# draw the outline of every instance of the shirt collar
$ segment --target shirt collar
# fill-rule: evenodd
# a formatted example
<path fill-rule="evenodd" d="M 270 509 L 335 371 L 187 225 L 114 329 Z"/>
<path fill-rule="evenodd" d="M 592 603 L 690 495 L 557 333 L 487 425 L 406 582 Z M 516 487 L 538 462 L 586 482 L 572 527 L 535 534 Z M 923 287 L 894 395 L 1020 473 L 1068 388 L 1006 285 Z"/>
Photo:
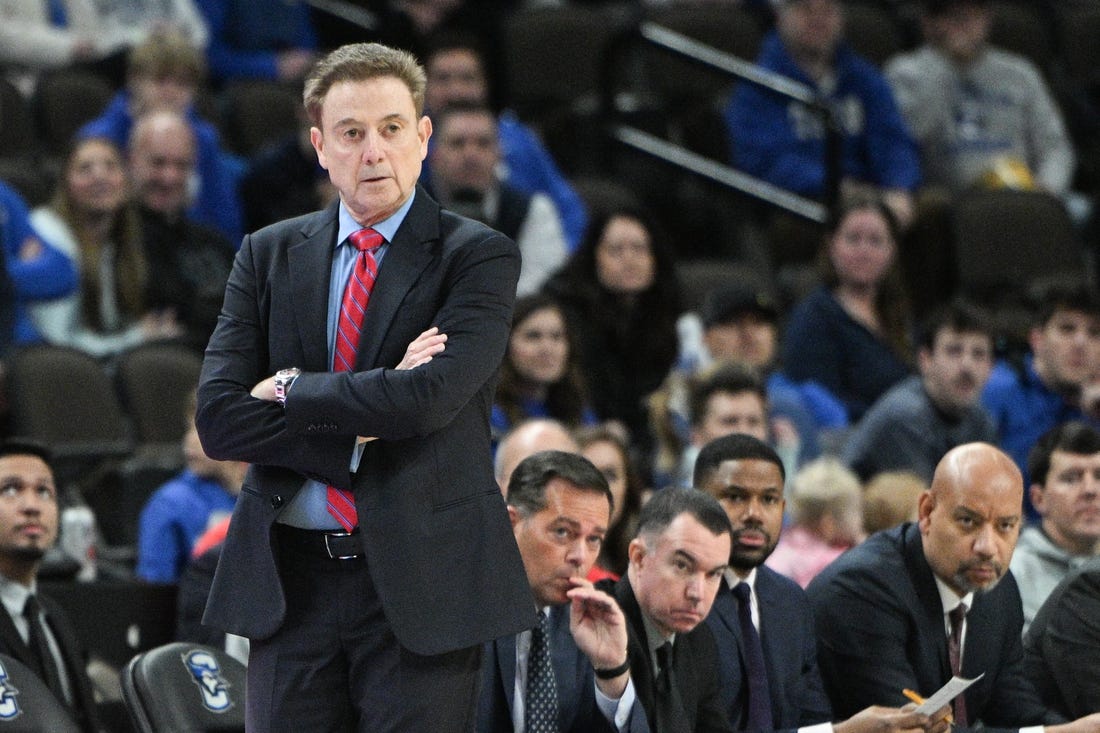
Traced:
<path fill-rule="evenodd" d="M 955 608 L 961 602 L 966 604 L 967 609 L 971 609 L 973 605 L 974 592 L 969 592 L 960 598 L 952 589 L 937 576 L 933 575 L 939 594 L 943 614 L 947 614 Z"/>
<path fill-rule="evenodd" d="M 727 567 L 724 573 L 724 579 L 731 590 L 743 581 L 748 584 L 751 590 L 755 593 L 755 581 L 757 577 L 757 568 L 755 567 L 742 579 L 732 567 Z"/>
<path fill-rule="evenodd" d="M 390 243 L 410 210 L 416 194 L 415 188 L 404 203 L 389 217 L 375 224 L 371 227 L 385 238 L 386 243 Z M 339 224 L 336 246 L 340 245 L 347 240 L 350 234 L 363 228 L 352 216 L 342 201 L 339 206 L 338 220 Z"/>

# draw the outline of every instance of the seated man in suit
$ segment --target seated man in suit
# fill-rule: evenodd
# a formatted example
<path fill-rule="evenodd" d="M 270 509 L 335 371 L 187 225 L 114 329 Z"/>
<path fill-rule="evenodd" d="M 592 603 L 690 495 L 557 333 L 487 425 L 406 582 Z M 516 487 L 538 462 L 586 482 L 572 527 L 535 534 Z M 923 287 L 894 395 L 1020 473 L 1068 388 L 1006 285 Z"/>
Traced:
<path fill-rule="evenodd" d="M 830 705 L 824 691 L 816 659 L 816 638 L 810 606 L 801 587 L 763 564 L 776 547 L 783 524 L 785 475 L 782 460 L 770 446 L 750 435 L 734 434 L 713 440 L 703 447 L 695 466 L 694 485 L 717 499 L 730 520 L 733 532 L 729 564 L 707 622 L 718 644 L 718 671 L 723 709 L 736 730 L 779 730 L 826 724 L 832 719 Z M 946 723 L 932 724 L 924 716 L 895 709 L 872 706 L 832 726 L 835 732 L 898 730 L 917 727 L 946 728 Z"/>
<path fill-rule="evenodd" d="M 1100 709 L 1100 667 L 1095 662 L 1100 656 L 1100 558 L 1094 558 L 1068 575 L 1050 594 L 1040 609 L 1024 638 L 1025 666 L 1028 676 L 1035 684 L 1044 703 L 1057 712 L 1068 717 L 1081 716 Z"/>
<path fill-rule="evenodd" d="M 870 703 L 903 704 L 905 688 L 930 695 L 955 675 L 980 679 L 953 701 L 954 723 L 960 727 L 978 725 L 1012 729 L 1046 725 L 1045 733 L 1061 733 L 1100 730 L 1100 713 L 1070 723 L 1043 704 L 1025 673 L 1020 635 L 1023 620 L 1019 591 L 1008 566 L 1022 522 L 1023 476 L 1007 454 L 985 443 L 969 443 L 950 450 L 937 466 L 930 489 L 920 497 L 917 524 L 907 523 L 875 535 L 841 557 L 819 574 L 807 589 L 817 625 L 819 663 L 834 712 L 845 716 Z"/>
<path fill-rule="evenodd" d="M 507 495 L 508 512 L 540 619 L 537 628 L 485 644 L 477 728 L 480 733 L 509 733 L 514 730 L 539 731 L 649 731 L 641 706 L 636 704 L 627 657 L 627 629 L 622 612 L 610 596 L 595 589 L 584 579 L 597 557 L 609 524 L 612 496 L 605 478 L 587 459 L 573 453 L 547 449 L 525 458 L 512 473 Z"/>
<path fill-rule="evenodd" d="M 629 648 L 630 666 L 638 697 L 655 733 L 725 733 L 733 730 L 721 706 L 719 681 L 714 672 L 718 664 L 716 645 L 711 631 L 703 622 L 709 612 L 728 560 L 730 547 L 730 524 L 723 510 L 712 497 L 693 489 L 670 488 L 659 491 L 641 509 L 636 537 L 630 542 L 627 574 L 615 585 L 603 580 L 598 586 L 611 588 L 628 621 L 630 634 Z"/>
<path fill-rule="evenodd" d="M 69 708 L 81 729 L 88 732 L 100 730 L 84 652 L 69 621 L 59 606 L 46 597 L 37 594 L 37 573 L 44 555 L 57 539 L 59 523 L 57 492 L 48 449 L 35 443 L 10 440 L 0 445 L 0 627 L 0 652 L 11 656 L 34 670 Z"/>

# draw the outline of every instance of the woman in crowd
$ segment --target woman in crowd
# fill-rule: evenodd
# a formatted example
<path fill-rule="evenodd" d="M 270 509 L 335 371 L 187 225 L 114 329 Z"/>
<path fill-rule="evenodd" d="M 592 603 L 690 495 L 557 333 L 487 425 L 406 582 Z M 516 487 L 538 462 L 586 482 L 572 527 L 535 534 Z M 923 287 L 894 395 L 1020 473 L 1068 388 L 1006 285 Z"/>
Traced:
<path fill-rule="evenodd" d="M 583 374 L 595 412 L 601 420 L 618 420 L 628 429 L 633 445 L 647 455 L 651 447 L 644 397 L 659 386 L 676 359 L 678 349 L 676 320 L 680 314 L 680 292 L 671 255 L 643 212 L 629 208 L 617 208 L 594 216 L 580 248 L 559 272 L 547 283 L 544 290 L 559 301 L 578 347 Z"/>
<path fill-rule="evenodd" d="M 849 420 L 855 422 L 880 395 L 911 372 L 912 346 L 909 309 L 898 264 L 898 229 L 892 211 L 879 199 L 865 196 L 844 203 L 821 252 L 823 284 L 795 306 L 787 326 L 781 352 L 784 373 L 797 383 L 812 380 L 832 392 L 847 407 Z"/>
<path fill-rule="evenodd" d="M 628 444 L 621 432 L 607 425 L 597 425 L 578 430 L 575 434 L 582 455 L 594 464 L 606 478 L 611 489 L 614 502 L 608 529 L 598 559 L 589 574 L 589 579 L 594 582 L 604 578 L 618 579 L 626 570 L 628 563 L 628 545 L 636 533 L 638 515 L 643 501 L 644 487 L 630 460 Z"/>
<path fill-rule="evenodd" d="M 492 412 L 491 425 L 497 438 L 527 418 L 544 417 L 556 419 L 569 429 L 596 423 L 595 415 L 588 406 L 585 391 L 564 315 L 556 302 L 546 295 L 535 294 L 517 299 L 514 309 L 512 329 Z"/>
<path fill-rule="evenodd" d="M 42 237 L 72 259 L 80 276 L 77 289 L 67 297 L 32 307 L 31 317 L 44 339 L 50 343 L 73 346 L 104 359 L 147 340 L 179 336 L 181 330 L 173 314 L 148 312 L 143 304 L 148 275 L 136 212 L 128 198 L 128 186 L 121 152 L 115 144 L 103 138 L 89 138 L 78 142 L 67 158 L 58 189 L 51 203 L 32 212 L 32 224 Z"/>

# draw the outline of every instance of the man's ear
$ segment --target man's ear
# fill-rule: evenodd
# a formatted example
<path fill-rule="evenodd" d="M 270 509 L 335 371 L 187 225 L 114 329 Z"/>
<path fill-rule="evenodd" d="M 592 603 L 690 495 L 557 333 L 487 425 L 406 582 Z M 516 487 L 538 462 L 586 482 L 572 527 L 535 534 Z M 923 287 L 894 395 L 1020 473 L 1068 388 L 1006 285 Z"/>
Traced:
<path fill-rule="evenodd" d="M 930 519 L 930 515 L 936 504 L 936 498 L 932 491 L 926 490 L 920 496 L 918 500 L 918 523 L 922 534 L 927 534 Z"/>
<path fill-rule="evenodd" d="M 1044 507 L 1043 505 L 1045 497 L 1044 487 L 1037 483 L 1032 483 L 1029 489 L 1029 496 L 1033 507 L 1040 515 L 1044 514 Z"/>
<path fill-rule="evenodd" d="M 511 505 L 507 505 L 507 509 L 511 525 L 514 531 L 515 528 L 522 519 L 518 511 L 515 507 Z"/>
<path fill-rule="evenodd" d="M 628 544 L 628 557 L 631 565 L 636 565 L 640 564 L 646 554 L 646 550 L 645 543 L 639 538 L 635 538 Z"/>

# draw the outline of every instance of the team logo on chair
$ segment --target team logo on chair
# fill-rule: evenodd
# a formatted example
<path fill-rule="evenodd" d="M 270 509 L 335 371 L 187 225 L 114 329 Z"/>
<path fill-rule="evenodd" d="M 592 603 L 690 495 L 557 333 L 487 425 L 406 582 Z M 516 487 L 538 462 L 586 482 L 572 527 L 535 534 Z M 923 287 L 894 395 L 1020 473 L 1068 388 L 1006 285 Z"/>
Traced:
<path fill-rule="evenodd" d="M 20 691 L 10 682 L 7 671 L 0 662 L 0 721 L 7 721 L 16 718 L 23 713 L 16 698 Z"/>
<path fill-rule="evenodd" d="M 216 659 L 208 652 L 201 650 L 193 650 L 182 655 L 183 662 L 188 669 L 201 694 L 203 706 L 214 713 L 224 713 L 233 706 L 228 690 L 229 684 L 221 675 L 220 667 Z"/>

